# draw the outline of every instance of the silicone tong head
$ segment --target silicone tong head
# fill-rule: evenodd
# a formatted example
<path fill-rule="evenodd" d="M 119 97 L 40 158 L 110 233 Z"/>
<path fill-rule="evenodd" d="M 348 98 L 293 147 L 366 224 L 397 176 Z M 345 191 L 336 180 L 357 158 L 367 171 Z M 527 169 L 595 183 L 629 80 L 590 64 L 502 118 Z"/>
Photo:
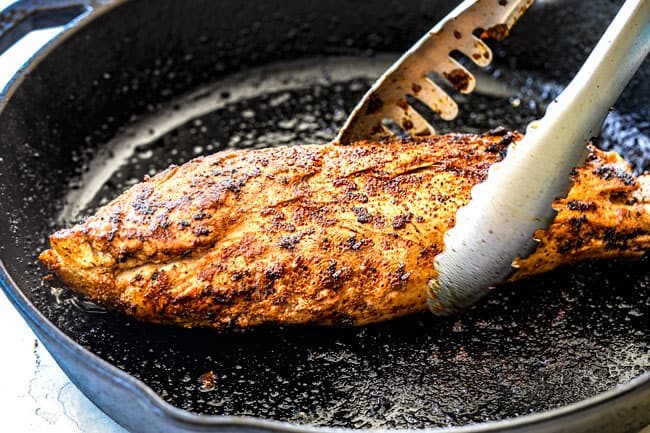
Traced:
<path fill-rule="evenodd" d="M 547 228 L 553 220 L 555 213 L 551 206 L 555 199 L 566 195 L 570 186 L 569 174 L 572 169 L 584 162 L 587 151 L 586 145 L 591 138 L 598 135 L 603 121 L 609 110 L 650 51 L 650 0 L 628 0 L 620 10 L 576 76 L 556 100 L 550 104 L 544 117 L 530 124 L 524 138 L 511 146 L 503 161 L 491 167 L 486 180 L 472 189 L 470 203 L 457 211 L 455 227 L 449 230 L 444 237 L 445 249 L 434 259 L 438 278 L 429 282 L 427 293 L 428 304 L 432 312 L 442 315 L 454 313 L 474 303 L 488 292 L 489 288 L 504 282 L 514 270 L 513 264 L 516 259 L 526 257 L 535 249 L 536 243 L 532 236 L 538 229 Z"/>

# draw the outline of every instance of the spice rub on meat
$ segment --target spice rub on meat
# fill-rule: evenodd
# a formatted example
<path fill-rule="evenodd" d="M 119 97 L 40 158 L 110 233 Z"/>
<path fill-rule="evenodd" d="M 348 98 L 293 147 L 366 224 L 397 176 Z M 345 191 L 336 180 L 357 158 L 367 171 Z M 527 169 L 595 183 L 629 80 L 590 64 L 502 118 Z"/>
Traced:
<path fill-rule="evenodd" d="M 455 211 L 469 201 L 471 187 L 485 179 L 489 166 L 503 158 L 508 144 L 521 138 L 519 134 L 498 130 L 482 135 L 454 134 L 380 143 L 362 142 L 347 146 L 332 144 L 221 152 L 193 160 L 179 167 L 172 167 L 136 185 L 78 225 L 57 232 L 50 237 L 51 248 L 41 254 L 40 259 L 74 289 L 101 304 L 149 322 L 206 327 L 251 326 L 266 323 L 288 324 L 361 325 L 426 310 L 425 288 L 429 279 L 436 277 L 432 260 L 443 248 L 443 234 L 454 225 Z M 650 184 L 648 175 L 636 178 L 619 156 L 591 148 L 587 163 L 573 172 L 574 184 L 567 198 L 555 202 L 558 214 L 548 231 L 539 231 L 540 246 L 530 257 L 519 261 L 514 280 L 584 259 L 617 256 L 639 256 L 650 249 Z"/>

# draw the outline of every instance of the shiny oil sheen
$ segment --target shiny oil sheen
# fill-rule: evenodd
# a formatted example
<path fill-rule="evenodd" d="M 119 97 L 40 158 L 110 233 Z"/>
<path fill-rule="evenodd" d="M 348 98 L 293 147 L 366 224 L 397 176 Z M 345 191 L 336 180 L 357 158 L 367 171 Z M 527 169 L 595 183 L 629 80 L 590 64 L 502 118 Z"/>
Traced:
<path fill-rule="evenodd" d="M 86 347 L 141 380 L 171 404 L 200 414 L 253 416 L 313 425 L 359 428 L 416 428 L 465 424 L 507 418 L 563 406 L 614 387 L 650 369 L 650 279 L 647 261 L 590 263 L 496 290 L 487 300 L 459 317 L 441 318 L 424 314 L 370 326 L 346 329 L 268 326 L 220 333 L 143 324 L 83 301 L 61 286 L 43 286 L 33 295 L 36 304 L 51 320 Z M 326 142 L 332 139 L 347 114 L 391 56 L 368 58 L 320 58 L 264 67 L 237 77 L 213 83 L 133 121 L 96 155 L 79 155 L 80 175 L 73 180 L 56 227 L 69 224 L 88 214 L 143 178 L 174 164 L 181 164 L 195 157 L 225 149 Z M 452 123 L 436 122 L 438 131 L 482 132 L 497 126 L 520 128 L 543 113 L 544 107 L 559 91 L 558 85 L 496 68 L 490 74 L 509 85 L 500 97 L 481 94 L 459 96 L 461 116 Z M 639 145 L 647 146 L 648 137 L 635 131 L 639 121 L 616 111 L 609 116 L 601 146 L 617 148 L 640 169 L 648 167 L 648 158 L 635 153 Z M 33 251 L 43 250 L 45 233 L 34 235 Z M 35 287 L 41 286 L 42 270 L 35 265 L 31 279 Z M 205 385 L 206 374 L 211 378 L 210 387 Z"/>

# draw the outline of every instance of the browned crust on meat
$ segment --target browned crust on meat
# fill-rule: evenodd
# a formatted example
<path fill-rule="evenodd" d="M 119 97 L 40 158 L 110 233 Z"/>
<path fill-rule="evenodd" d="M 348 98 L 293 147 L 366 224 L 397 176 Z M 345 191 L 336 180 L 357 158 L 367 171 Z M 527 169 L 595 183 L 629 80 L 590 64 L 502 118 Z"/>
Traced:
<path fill-rule="evenodd" d="M 425 310 L 424 289 L 428 280 L 434 277 L 433 258 L 442 249 L 442 235 L 453 225 L 456 210 L 467 203 L 471 187 L 485 178 L 489 166 L 503 157 L 507 145 L 522 136 L 501 131 L 480 136 L 455 134 L 383 143 L 287 147 L 250 151 L 230 151 L 196 159 L 180 167 L 171 168 L 135 186 L 79 225 L 58 232 L 50 237 L 52 249 L 42 253 L 41 260 L 73 288 L 96 301 L 146 321 L 203 327 L 250 326 L 264 323 L 365 324 Z M 582 233 L 567 229 L 567 225 L 551 226 L 542 243 L 548 254 L 522 266 L 520 275 L 554 267 L 582 257 L 598 257 L 602 248 L 591 253 L 558 256 L 548 248 L 569 236 L 575 243 Z M 592 149 L 592 158 L 587 167 L 576 170 L 576 182 L 616 189 L 611 176 L 605 180 L 609 155 Z M 569 198 L 597 201 L 600 209 L 610 209 L 612 195 L 593 196 L 574 188 Z M 639 190 L 637 183 L 613 195 L 632 195 Z M 644 219 L 637 229 L 647 237 L 649 223 Z M 567 205 L 561 208 L 556 221 L 565 221 Z M 647 204 L 633 208 L 647 217 Z M 637 251 L 648 250 L 647 239 L 638 245 Z"/>
<path fill-rule="evenodd" d="M 548 230 L 539 230 L 534 236 L 541 241 L 536 249 L 528 258 L 516 260 L 518 271 L 511 277 L 512 281 L 549 271 L 560 266 L 590 259 L 601 259 L 619 257 L 640 257 L 650 249 L 650 175 L 645 175 L 635 178 L 629 165 L 620 156 L 613 152 L 604 152 L 591 147 L 589 156 L 583 167 L 574 170 L 571 175 L 573 186 L 566 197 L 556 201 L 553 206 L 558 213 Z"/>

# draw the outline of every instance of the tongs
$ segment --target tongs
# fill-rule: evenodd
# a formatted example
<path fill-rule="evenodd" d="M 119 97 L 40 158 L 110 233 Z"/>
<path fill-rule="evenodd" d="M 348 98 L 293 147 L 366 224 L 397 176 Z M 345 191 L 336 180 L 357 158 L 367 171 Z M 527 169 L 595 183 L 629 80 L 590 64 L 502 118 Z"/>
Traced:
<path fill-rule="evenodd" d="M 515 270 L 515 260 L 528 256 L 536 248 L 535 231 L 548 227 L 554 218 L 553 201 L 567 194 L 570 184 L 569 172 L 584 162 L 588 142 L 599 133 L 604 118 L 650 50 L 650 0 L 627 0 L 618 13 L 578 73 L 561 94 L 549 105 L 543 118 L 530 124 L 523 139 L 510 147 L 503 161 L 491 167 L 486 180 L 472 189 L 470 203 L 457 211 L 455 226 L 444 235 L 444 251 L 435 258 L 436 278 L 428 281 L 427 300 L 432 312 L 443 315 L 454 313 L 473 304 L 495 286 L 504 283 Z M 433 70 L 445 75 L 459 67 L 448 55 L 455 48 L 468 55 L 480 66 L 485 66 L 492 57 L 488 54 L 472 55 L 490 49 L 474 36 L 477 28 L 494 36 L 506 35 L 514 23 L 533 1 L 516 1 L 478 0 L 464 2 L 426 35 L 378 80 L 353 112 L 337 138 L 343 144 L 360 139 L 385 137 L 392 134 L 384 119 L 391 119 L 412 135 L 434 133 L 433 128 L 414 110 L 405 95 L 410 94 L 426 104 L 444 119 L 453 118 L 458 110 L 455 103 L 427 77 L 428 70 Z M 468 78 L 459 90 L 467 92 L 473 88 L 473 78 L 464 68 L 455 75 L 468 74 Z M 452 37 L 462 42 L 454 48 Z M 442 58 L 442 65 L 428 63 Z M 425 88 L 428 96 L 420 96 Z"/>
<path fill-rule="evenodd" d="M 455 51 L 460 52 L 478 66 L 485 67 L 491 63 L 492 53 L 482 38 L 501 40 L 506 38 L 514 24 L 533 2 L 533 0 L 464 0 L 418 41 L 376 81 L 354 109 L 339 132 L 335 141 L 344 144 L 366 139 L 378 140 L 394 135 L 395 130 L 388 127 L 391 123 L 401 128 L 403 133 L 414 136 L 435 134 L 434 128 L 417 109 L 417 100 L 445 120 L 453 120 L 458 114 L 458 104 L 436 82 L 436 77 L 448 81 L 457 91 L 467 94 L 475 90 L 476 80 L 468 70 L 450 55 Z"/>

